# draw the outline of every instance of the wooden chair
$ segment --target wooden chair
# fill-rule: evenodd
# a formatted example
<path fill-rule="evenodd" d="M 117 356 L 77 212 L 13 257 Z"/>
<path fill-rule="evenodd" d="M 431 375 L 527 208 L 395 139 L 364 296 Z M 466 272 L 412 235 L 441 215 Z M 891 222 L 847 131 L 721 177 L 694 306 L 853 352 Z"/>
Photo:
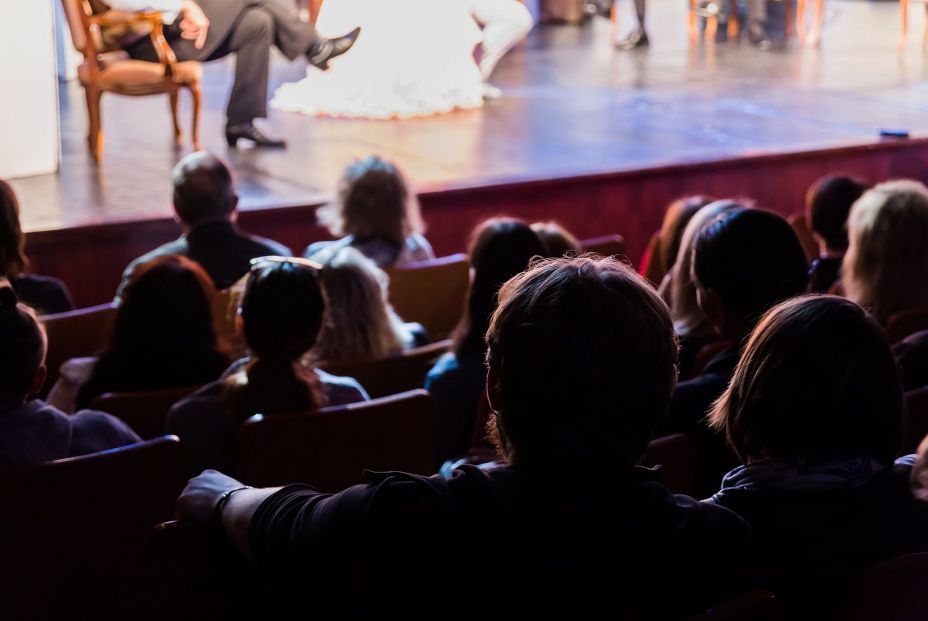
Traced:
<path fill-rule="evenodd" d="M 353 377 L 361 384 L 372 398 L 382 397 L 420 388 L 424 385 L 426 375 L 438 357 L 451 350 L 452 340 L 445 340 L 409 350 L 400 354 L 383 358 L 356 361 L 320 362 L 319 367 L 332 374 Z"/>
<path fill-rule="evenodd" d="M 675 434 L 654 439 L 649 443 L 641 463 L 646 467 L 662 466 L 663 484 L 674 493 L 692 495 L 695 489 L 695 475 L 697 454 L 695 445 L 690 438 L 682 434 Z"/>
<path fill-rule="evenodd" d="M 791 225 L 799 240 L 807 258 L 810 262 L 819 256 L 819 246 L 814 237 L 810 226 L 804 212 L 794 212 L 787 217 L 787 221 Z"/>
<path fill-rule="evenodd" d="M 904 439 L 901 454 L 904 455 L 916 452 L 921 442 L 928 434 L 928 386 L 907 392 L 905 396 L 907 415 Z"/>
<path fill-rule="evenodd" d="M 70 358 L 96 355 L 108 344 L 111 335 L 117 309 L 111 303 L 47 316 L 41 318 L 48 336 L 48 349 L 46 360 L 48 375 L 42 394 L 46 395 L 58 378 L 61 365 Z"/>
<path fill-rule="evenodd" d="M 737 599 L 712 609 L 703 614 L 693 617 L 689 621 L 779 621 L 783 619 L 782 609 L 774 594 L 768 591 L 758 590 L 749 593 Z"/>
<path fill-rule="evenodd" d="M 625 252 L 625 241 L 623 236 L 616 234 L 580 240 L 580 244 L 581 248 L 584 253 L 593 253 L 605 257 L 624 256 Z"/>
<path fill-rule="evenodd" d="M 419 389 L 380 399 L 306 413 L 268 416 L 257 415 L 245 422 L 239 430 L 236 451 L 236 465 L 239 478 L 250 485 L 265 486 L 302 482 L 310 484 L 323 491 L 335 492 L 363 481 L 362 470 L 397 470 L 421 474 L 432 474 L 435 449 L 435 415 L 431 398 L 425 390 Z"/>
<path fill-rule="evenodd" d="M 185 458 L 177 437 L 168 436 L 117 449 L 33 466 L 0 469 L 0 496 L 3 500 L 0 546 L 5 567 L 3 585 L 3 617 L 9 619 L 87 619 L 126 618 L 118 609 L 124 597 L 129 576 L 135 569 L 144 536 L 155 525 L 173 517 L 174 503 L 186 481 Z"/>
<path fill-rule="evenodd" d="M 89 405 L 89 409 L 108 413 L 124 421 L 143 439 L 150 439 L 163 435 L 166 427 L 166 416 L 172 405 L 195 391 L 199 387 L 183 387 L 172 389 L 149 391 L 114 393 L 106 393 L 98 397 Z"/>
<path fill-rule="evenodd" d="M 884 328 L 887 338 L 891 344 L 896 344 L 913 334 L 928 329 L 928 308 L 915 308 L 894 313 L 886 321 Z"/>
<path fill-rule="evenodd" d="M 928 552 L 902 556 L 882 562 L 867 570 L 858 578 L 842 617 L 843 621 L 860 621 L 878 619 L 882 621 L 920 621 L 924 619 L 928 608 Z"/>
<path fill-rule="evenodd" d="M 459 323 L 463 310 L 469 283 L 469 258 L 463 254 L 456 254 L 432 260 L 414 263 L 386 270 L 390 278 L 389 289 L 389 300 L 400 317 L 407 321 L 420 323 L 424 326 L 430 338 L 437 340 L 446 338 Z"/>
<path fill-rule="evenodd" d="M 193 100 L 192 139 L 194 149 L 199 150 L 199 120 L 201 105 L 201 88 L 202 70 L 200 64 L 194 61 L 178 62 L 163 34 L 163 16 L 156 12 L 131 13 L 110 11 L 95 15 L 88 0 L 62 0 L 74 46 L 85 58 L 78 70 L 78 77 L 85 90 L 88 112 L 88 146 L 95 163 L 101 160 L 103 148 L 103 137 L 100 100 L 103 93 L 108 92 L 128 96 L 169 95 L 175 139 L 179 145 L 183 136 L 178 117 L 178 94 L 181 87 L 189 90 Z M 100 35 L 101 28 L 135 28 L 150 27 L 150 36 L 160 62 L 148 62 L 110 54 L 113 50 L 105 48 Z"/>
<path fill-rule="evenodd" d="M 901 50 L 904 48 L 907 41 L 909 29 L 909 0 L 900 0 L 901 33 L 898 45 L 898 49 Z M 922 43 L 923 47 L 928 48 L 928 25 L 927 23 L 924 31 Z M 928 4 L 926 4 L 926 17 L 928 17 Z"/>

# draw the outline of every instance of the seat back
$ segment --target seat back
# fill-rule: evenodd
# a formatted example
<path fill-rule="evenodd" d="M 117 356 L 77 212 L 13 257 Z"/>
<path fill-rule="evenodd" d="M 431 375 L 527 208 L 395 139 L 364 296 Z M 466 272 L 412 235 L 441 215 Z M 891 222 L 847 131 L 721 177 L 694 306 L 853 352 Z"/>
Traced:
<path fill-rule="evenodd" d="M 318 367 L 334 375 L 347 376 L 356 379 L 365 389 L 371 397 L 382 397 L 420 388 L 424 385 L 426 376 L 437 358 L 448 351 L 452 344 L 452 340 L 445 340 L 406 351 L 396 355 L 382 358 L 356 361 L 320 362 Z"/>
<path fill-rule="evenodd" d="M 697 453 L 694 442 L 688 437 L 682 434 L 673 434 L 652 440 L 648 445 L 645 454 L 641 460 L 641 464 L 648 467 L 661 466 L 663 476 L 662 483 L 674 493 L 690 495 L 694 494 Z"/>
<path fill-rule="evenodd" d="M 105 348 L 111 336 L 117 310 L 111 303 L 62 313 L 44 316 L 41 320 L 44 324 L 48 339 L 48 349 L 46 360 L 48 375 L 42 394 L 46 395 L 58 378 L 61 365 L 66 361 L 72 358 L 95 355 Z"/>
<path fill-rule="evenodd" d="M 390 278 L 389 289 L 389 300 L 402 320 L 421 323 L 433 340 L 445 339 L 454 329 L 462 316 L 469 283 L 469 258 L 464 254 L 456 254 L 436 259 L 399 266 L 386 270 Z"/>
<path fill-rule="evenodd" d="M 888 341 L 892 344 L 896 344 L 912 334 L 928 329 L 928 308 L 914 308 L 893 313 L 887 320 L 884 329 Z"/>
<path fill-rule="evenodd" d="M 124 421 L 143 439 L 155 438 L 164 434 L 166 426 L 166 416 L 172 405 L 195 391 L 199 387 L 182 387 L 162 390 L 114 393 L 106 393 L 98 397 L 89 405 L 89 409 L 106 412 Z"/>
<path fill-rule="evenodd" d="M 916 452 L 920 443 L 928 434 L 928 386 L 907 392 L 905 396 L 907 415 L 904 440 L 901 454 L 905 455 Z"/>
<path fill-rule="evenodd" d="M 882 621 L 919 621 L 924 619 L 928 608 L 928 552 L 902 556 L 882 562 L 865 571 L 858 579 L 846 607 L 842 620 L 847 621 L 860 621 L 878 619 Z"/>
<path fill-rule="evenodd" d="M 624 256 L 625 252 L 625 241 L 623 235 L 614 234 L 582 240 L 580 240 L 580 244 L 581 248 L 584 253 L 593 253 L 605 257 Z"/>
<path fill-rule="evenodd" d="M 396 470 L 429 475 L 433 470 L 435 447 L 435 415 L 431 398 L 426 391 L 420 389 L 370 401 L 324 409 L 317 412 L 267 416 L 256 415 L 239 428 L 236 450 L 237 474 L 244 483 L 257 486 L 279 485 L 297 482 L 308 483 L 321 490 L 335 492 L 363 481 L 362 470 Z"/>
<path fill-rule="evenodd" d="M 179 440 L 172 435 L 91 455 L 65 459 L 36 466 L 0 469 L 0 494 L 4 527 L 0 529 L 0 548 L 5 566 L 3 618 L 121 618 L 117 609 L 124 595 L 128 576 L 134 571 L 145 534 L 155 525 L 173 517 L 174 503 L 186 480 L 185 459 Z"/>
<path fill-rule="evenodd" d="M 780 621 L 783 617 L 782 609 L 774 594 L 768 591 L 758 590 L 747 594 L 690 619 L 690 621 Z"/>
<path fill-rule="evenodd" d="M 699 375 L 713 358 L 730 348 L 734 343 L 730 340 L 723 339 L 706 344 L 700 348 L 696 354 L 693 361 L 692 367 L 686 377 L 680 379 L 687 379 Z"/>

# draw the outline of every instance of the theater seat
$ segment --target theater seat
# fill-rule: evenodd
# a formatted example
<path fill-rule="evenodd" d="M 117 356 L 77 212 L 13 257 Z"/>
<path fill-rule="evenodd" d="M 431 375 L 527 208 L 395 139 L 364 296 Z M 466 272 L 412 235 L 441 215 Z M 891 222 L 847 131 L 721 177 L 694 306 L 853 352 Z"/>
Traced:
<path fill-rule="evenodd" d="M 41 320 L 48 335 L 48 350 L 46 360 L 48 375 L 42 392 L 43 396 L 47 394 L 58 378 L 61 365 L 66 361 L 72 358 L 98 355 L 109 341 L 115 319 L 116 309 L 111 303 L 52 315 L 46 315 Z"/>
<path fill-rule="evenodd" d="M 106 393 L 93 400 L 88 409 L 106 412 L 124 421 L 143 439 L 155 438 L 164 434 L 166 426 L 166 417 L 170 407 L 200 387 L 183 387 L 165 390 L 113 393 Z"/>
<path fill-rule="evenodd" d="M 271 486 L 299 482 L 308 483 L 323 491 L 334 492 L 364 481 L 362 470 L 398 470 L 426 475 L 432 473 L 435 450 L 435 416 L 433 403 L 427 391 L 420 389 L 370 401 L 323 409 L 317 412 L 267 416 L 257 415 L 246 421 L 239 429 L 236 450 L 236 470 L 241 481 L 254 486 Z"/>
<path fill-rule="evenodd" d="M 690 438 L 682 434 L 673 434 L 652 440 L 648 445 L 644 456 L 641 461 L 642 465 L 648 467 L 661 466 L 663 476 L 662 481 L 665 486 L 672 491 L 679 494 L 693 495 L 695 488 L 695 480 L 697 453 L 695 444 Z"/>
<path fill-rule="evenodd" d="M 893 313 L 886 321 L 884 328 L 888 341 L 892 344 L 898 343 L 907 337 L 918 332 L 928 329 L 928 308 L 914 308 Z"/>
<path fill-rule="evenodd" d="M 2 524 L 0 540 L 4 570 L 0 589 L 3 619 L 125 619 L 122 609 L 129 577 L 135 569 L 144 536 L 155 525 L 172 518 L 175 500 L 186 482 L 185 459 L 179 440 L 172 435 L 87 456 L 65 459 L 37 466 L 0 469 L 0 497 L 2 504 Z"/>
<path fill-rule="evenodd" d="M 423 325 L 432 340 L 444 339 L 450 334 L 460 321 L 469 284 L 470 259 L 464 254 L 455 254 L 431 260 L 409 264 L 385 270 L 390 277 L 389 290 L 389 300 L 398 314 L 404 321 L 417 322 Z"/>
<path fill-rule="evenodd" d="M 383 397 L 422 387 L 429 371 L 438 357 L 449 351 L 452 345 L 452 340 L 445 340 L 408 350 L 397 355 L 376 359 L 331 362 L 323 361 L 319 363 L 318 367 L 334 375 L 351 377 L 357 380 L 372 398 Z"/>
<path fill-rule="evenodd" d="M 625 256 L 625 244 L 624 237 L 618 234 L 614 234 L 582 240 L 580 240 L 580 244 L 581 248 L 584 253 L 593 253 L 605 257 Z"/>
<path fill-rule="evenodd" d="M 865 571 L 858 579 L 842 618 L 843 621 L 924 621 L 928 608 L 928 552 L 902 556 L 885 561 Z"/>

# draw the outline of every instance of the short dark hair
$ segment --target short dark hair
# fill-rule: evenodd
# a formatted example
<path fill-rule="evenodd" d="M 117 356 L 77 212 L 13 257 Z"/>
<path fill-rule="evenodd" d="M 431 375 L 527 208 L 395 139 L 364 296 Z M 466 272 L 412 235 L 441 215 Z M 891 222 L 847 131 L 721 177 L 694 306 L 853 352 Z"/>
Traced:
<path fill-rule="evenodd" d="M 176 165 L 172 172 L 174 208 L 181 221 L 188 226 L 195 226 L 201 223 L 230 217 L 235 209 L 237 196 L 234 187 L 234 180 L 229 166 L 220 158 L 206 151 L 199 151 L 187 155 Z"/>
<path fill-rule="evenodd" d="M 632 466 L 640 460 L 655 427 L 666 413 L 676 379 L 678 347 L 668 308 L 646 281 L 631 268 L 617 260 L 586 257 L 544 260 L 508 281 L 500 290 L 499 302 L 487 334 L 487 363 L 498 379 L 500 393 L 494 434 L 501 453 L 513 462 L 539 464 L 547 461 L 568 468 Z"/>
<path fill-rule="evenodd" d="M 825 243 L 828 248 L 837 251 L 845 251 L 848 246 L 847 222 L 851 207 L 869 186 L 865 181 L 848 175 L 830 175 L 818 179 L 809 187 L 806 197 L 806 207 L 809 226 Z"/>
<path fill-rule="evenodd" d="M 25 254 L 25 238 L 22 231 L 19 215 L 20 209 L 17 197 L 11 185 L 5 181 L 0 180 L 0 276 L 10 277 L 19 275 L 28 269 L 28 260 Z"/>
<path fill-rule="evenodd" d="M 697 236 L 693 252 L 693 272 L 700 287 L 715 292 L 726 307 L 740 314 L 750 325 L 775 303 L 802 293 L 807 287 L 809 265 L 801 245 L 792 227 L 780 216 L 772 212 L 759 209 L 736 208 L 721 215 L 707 224 Z"/>
<path fill-rule="evenodd" d="M 38 370 L 44 362 L 47 348 L 47 340 L 45 331 L 32 310 L 23 304 L 18 304 L 15 294 L 10 287 L 2 287 L 0 291 L 0 341 L 3 345 L 0 349 L 0 406 L 16 405 L 18 401 L 26 397 Z"/>
<path fill-rule="evenodd" d="M 855 303 L 835 296 L 801 296 L 776 306 L 762 318 L 746 345 L 729 387 L 715 405 L 710 415 L 712 426 L 725 431 L 729 443 L 741 459 L 764 457 L 783 457 L 825 459 L 866 455 L 888 464 L 892 463 L 901 444 L 904 401 L 898 369 L 889 345 L 878 323 Z"/>

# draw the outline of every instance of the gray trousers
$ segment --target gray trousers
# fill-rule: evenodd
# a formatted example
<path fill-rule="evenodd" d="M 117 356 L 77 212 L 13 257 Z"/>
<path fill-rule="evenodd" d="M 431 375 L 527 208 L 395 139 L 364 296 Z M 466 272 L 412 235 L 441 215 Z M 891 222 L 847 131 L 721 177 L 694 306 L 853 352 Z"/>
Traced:
<path fill-rule="evenodd" d="M 313 26 L 297 18 L 292 0 L 196 0 L 210 21 L 206 42 L 203 49 L 195 49 L 193 42 L 180 37 L 179 19 L 165 28 L 165 35 L 179 61 L 193 60 L 207 62 L 235 53 L 236 57 L 235 76 L 227 108 L 227 123 L 232 124 L 249 122 L 255 118 L 266 117 L 270 49 L 273 44 L 291 61 L 311 49 L 318 36 Z M 146 38 L 126 49 L 132 57 L 145 60 L 158 60 L 150 39 Z"/>

